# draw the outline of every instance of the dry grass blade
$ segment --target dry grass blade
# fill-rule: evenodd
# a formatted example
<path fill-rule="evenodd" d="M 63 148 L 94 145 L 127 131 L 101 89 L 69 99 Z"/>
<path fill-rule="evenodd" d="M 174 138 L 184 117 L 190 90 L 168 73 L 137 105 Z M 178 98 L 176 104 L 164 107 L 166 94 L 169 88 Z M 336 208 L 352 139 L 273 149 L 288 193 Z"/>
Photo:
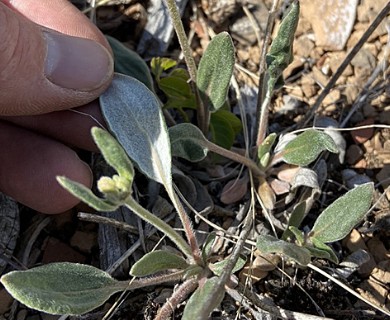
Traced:
<path fill-rule="evenodd" d="M 321 269 L 312 264 L 308 264 L 308 267 L 324 276 L 341 287 L 348 292 L 354 296 L 362 301 L 363 301 L 377 310 L 388 316 L 390 316 L 390 312 L 374 304 L 356 292 L 340 281 L 327 273 Z"/>

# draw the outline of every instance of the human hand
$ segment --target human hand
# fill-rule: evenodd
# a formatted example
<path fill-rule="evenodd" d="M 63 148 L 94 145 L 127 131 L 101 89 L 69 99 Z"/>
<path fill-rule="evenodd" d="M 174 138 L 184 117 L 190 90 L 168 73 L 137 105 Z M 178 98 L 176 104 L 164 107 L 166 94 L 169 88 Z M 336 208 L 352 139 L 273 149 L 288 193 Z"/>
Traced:
<path fill-rule="evenodd" d="M 90 115 L 102 122 L 96 99 L 109 85 L 113 72 L 113 62 L 110 49 L 104 37 L 89 20 L 66 0 L 0 0 L 0 70 L 0 190 L 25 205 L 44 213 L 60 213 L 72 207 L 79 202 L 60 187 L 55 179 L 56 175 L 64 175 L 90 187 L 92 183 L 92 175 L 89 168 L 68 145 L 91 150 L 95 149 L 89 130 L 96 123 L 92 117 L 84 116 L 66 109 L 78 107 L 79 111 Z"/>

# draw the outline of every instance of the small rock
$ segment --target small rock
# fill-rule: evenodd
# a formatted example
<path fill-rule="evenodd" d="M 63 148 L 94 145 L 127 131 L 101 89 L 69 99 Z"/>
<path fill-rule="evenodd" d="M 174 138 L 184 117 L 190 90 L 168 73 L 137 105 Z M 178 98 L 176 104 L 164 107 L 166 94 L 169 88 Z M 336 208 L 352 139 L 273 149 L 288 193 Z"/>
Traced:
<path fill-rule="evenodd" d="M 252 267 L 248 265 L 249 266 L 246 266 L 241 270 L 239 274 L 239 278 L 241 283 L 245 283 L 247 281 L 248 277 L 252 283 L 255 283 L 263 279 L 268 275 L 268 271 L 265 271 L 258 268 Z"/>
<path fill-rule="evenodd" d="M 366 48 L 362 48 L 355 56 L 352 60 L 351 63 L 353 67 L 358 68 L 366 68 L 370 70 L 374 70 L 372 69 L 375 68 L 376 63 L 376 59 L 372 53 L 367 49 Z"/>
<path fill-rule="evenodd" d="M 372 276 L 380 281 L 384 282 L 382 283 L 390 284 L 390 261 L 388 258 L 387 260 L 381 261 L 373 271 Z"/>
<path fill-rule="evenodd" d="M 70 241 L 70 245 L 75 248 L 76 248 L 82 252 L 87 253 L 91 253 L 91 249 L 96 245 L 97 245 L 97 237 L 96 233 L 92 232 L 76 231 L 72 237 Z"/>
<path fill-rule="evenodd" d="M 390 177 L 390 165 L 385 165 L 378 173 L 376 176 L 376 177 L 383 187 L 386 188 L 390 185 L 390 182 L 388 178 Z"/>
<path fill-rule="evenodd" d="M 313 71 L 313 76 L 315 80 L 321 87 L 325 87 L 328 81 L 328 77 L 322 73 L 322 72 L 318 67 L 314 66 L 313 65 L 312 73 Z"/>
<path fill-rule="evenodd" d="M 258 268 L 264 271 L 270 271 L 274 270 L 280 261 L 281 260 L 280 255 L 267 253 L 269 254 L 257 254 L 255 253 L 256 258 L 253 262 L 253 267 Z"/>
<path fill-rule="evenodd" d="M 357 289 L 358 292 L 365 298 L 374 304 L 383 307 L 385 303 L 387 295 L 387 290 L 375 280 L 370 278 L 371 279 L 366 280 L 361 283 Z"/>
<path fill-rule="evenodd" d="M 352 105 L 356 100 L 358 96 L 360 91 L 358 87 L 356 86 L 352 80 L 351 80 L 347 86 L 344 91 L 344 95 L 346 96 L 347 103 L 350 105 Z"/>
<path fill-rule="evenodd" d="M 0 289 L 0 315 L 4 315 L 10 308 L 12 303 L 14 300 L 10 294 L 4 289 Z"/>
<path fill-rule="evenodd" d="M 300 101 L 303 97 L 303 92 L 301 86 L 292 86 L 294 87 L 290 87 L 286 88 L 287 93 L 295 98 L 300 99 Z"/>
<path fill-rule="evenodd" d="M 310 98 L 314 96 L 318 91 L 318 87 L 313 79 L 308 76 L 304 76 L 302 79 L 301 84 L 302 90 L 304 94 L 307 98 Z"/>
<path fill-rule="evenodd" d="M 293 62 L 291 62 L 283 72 L 283 78 L 286 79 L 292 75 L 293 75 L 296 70 L 302 69 L 304 64 L 304 60 L 299 58 L 295 56 Z"/>
<path fill-rule="evenodd" d="M 65 243 L 53 237 L 49 237 L 44 248 L 43 258 L 42 259 L 42 263 L 45 264 L 53 262 L 68 262 L 85 263 L 86 257 L 75 250 Z"/>
<path fill-rule="evenodd" d="M 16 318 L 16 320 L 22 320 L 26 319 L 27 315 L 28 315 L 28 311 L 27 309 L 23 309 L 19 311 L 18 312 Z"/>
<path fill-rule="evenodd" d="M 356 0 L 329 0 L 325 1 L 321 0 L 301 0 L 301 11 L 304 18 L 310 21 L 316 37 L 316 45 L 321 46 L 331 51 L 342 50 L 344 47 L 352 31 L 355 20 L 358 1 Z"/>
<path fill-rule="evenodd" d="M 359 146 L 355 144 L 353 144 L 349 146 L 346 152 L 346 160 L 348 164 L 354 164 L 363 156 L 363 152 Z"/>
<path fill-rule="evenodd" d="M 346 56 L 346 52 L 344 51 L 338 51 L 336 52 L 329 52 L 328 57 L 329 55 L 329 65 L 332 72 L 334 74 L 337 70 L 341 64 L 344 60 Z M 343 75 L 348 77 L 353 75 L 353 69 L 351 65 L 349 64 L 345 70 L 344 69 Z"/>
<path fill-rule="evenodd" d="M 390 110 L 386 110 L 384 111 L 383 111 L 379 114 L 379 118 L 381 122 L 381 123 L 390 125 Z"/>
<path fill-rule="evenodd" d="M 368 246 L 370 252 L 373 256 L 376 262 L 378 263 L 382 261 L 387 260 L 389 259 L 390 255 L 389 251 L 386 248 L 381 240 L 376 237 L 374 237 L 367 242 L 367 248 Z"/>
<path fill-rule="evenodd" d="M 341 97 L 341 94 L 339 90 L 335 89 L 333 89 L 325 98 L 323 101 L 324 106 L 325 105 L 329 105 L 334 104 L 340 101 Z"/>
<path fill-rule="evenodd" d="M 360 233 L 355 229 L 353 229 L 349 235 L 343 240 L 343 244 L 347 247 L 350 252 L 354 252 L 360 249 L 367 251 L 368 251 L 368 249 Z"/>
<path fill-rule="evenodd" d="M 315 46 L 315 44 L 305 35 L 304 35 L 300 37 L 294 42 L 294 50 L 295 54 L 301 57 L 307 58 L 311 56 L 310 55 Z"/>
<path fill-rule="evenodd" d="M 374 132 L 374 128 L 371 127 L 371 128 L 356 130 L 351 131 L 351 135 L 354 141 L 358 144 L 362 144 L 367 141 L 373 136 Z M 374 123 L 374 119 L 370 118 L 356 124 L 356 126 L 361 126 L 370 125 Z"/>

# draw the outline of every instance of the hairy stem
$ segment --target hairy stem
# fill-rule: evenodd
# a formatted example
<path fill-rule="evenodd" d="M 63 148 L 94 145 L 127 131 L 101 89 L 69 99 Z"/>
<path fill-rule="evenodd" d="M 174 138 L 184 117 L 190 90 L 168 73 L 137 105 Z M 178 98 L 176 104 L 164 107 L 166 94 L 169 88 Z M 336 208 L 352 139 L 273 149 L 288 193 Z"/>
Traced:
<path fill-rule="evenodd" d="M 257 165 L 254 161 L 249 158 L 246 157 L 221 147 L 207 140 L 202 143 L 204 147 L 211 151 L 236 162 L 241 163 L 246 166 L 251 170 L 254 175 L 261 176 L 265 176 L 265 174 Z"/>
<path fill-rule="evenodd" d="M 199 247 L 192 225 L 188 215 L 174 190 L 167 190 L 167 191 L 174 206 L 178 213 L 184 229 L 188 242 L 190 245 L 192 253 L 192 256 L 196 263 L 201 266 L 203 265 L 203 261 L 201 257 L 201 253 Z"/>
<path fill-rule="evenodd" d="M 154 320 L 164 320 L 169 319 L 174 311 L 177 307 L 179 303 L 183 302 L 197 287 L 198 283 L 197 279 L 192 278 L 186 281 L 182 284 L 179 287 L 159 310 Z"/>
<path fill-rule="evenodd" d="M 191 249 L 186 242 L 180 235 L 179 233 L 175 231 L 172 227 L 162 220 L 147 210 L 137 203 L 134 199 L 130 197 L 126 202 L 125 205 L 130 209 L 138 216 L 142 219 L 149 223 L 162 232 L 177 245 L 178 248 L 186 255 L 188 259 L 193 260 L 193 257 Z"/>
<path fill-rule="evenodd" d="M 271 100 L 272 95 L 275 81 L 272 79 L 268 79 L 267 73 L 264 79 L 265 81 L 264 83 L 266 87 L 266 91 L 264 99 L 263 99 L 260 111 L 258 128 L 258 132 L 256 142 L 256 147 L 259 147 L 265 139 L 268 128 L 269 109 L 269 105 Z M 265 84 L 266 81 L 269 84 Z"/>
<path fill-rule="evenodd" d="M 274 0 L 271 10 L 269 12 L 261 53 L 259 65 L 259 85 L 257 105 L 258 119 L 258 123 L 255 132 L 258 132 L 256 139 L 256 146 L 259 146 L 258 142 L 260 134 L 259 132 L 261 131 L 265 133 L 266 129 L 262 127 L 268 123 L 268 113 L 269 112 L 264 111 L 264 103 L 265 97 L 264 97 L 267 79 L 266 78 L 266 56 L 268 48 L 272 34 L 272 29 L 274 24 L 276 11 L 279 5 L 280 0 Z M 267 105 L 267 111 L 268 111 L 268 103 Z"/>
<path fill-rule="evenodd" d="M 191 85 L 196 97 L 196 101 L 198 106 L 197 111 L 197 117 L 198 125 L 201 131 L 206 135 L 208 131 L 209 117 L 209 111 L 204 105 L 199 93 L 196 83 L 197 79 L 197 70 L 195 62 L 193 56 L 191 48 L 182 23 L 180 13 L 176 4 L 175 0 L 165 0 L 172 22 L 174 28 L 180 45 L 182 50 L 192 84 Z"/>

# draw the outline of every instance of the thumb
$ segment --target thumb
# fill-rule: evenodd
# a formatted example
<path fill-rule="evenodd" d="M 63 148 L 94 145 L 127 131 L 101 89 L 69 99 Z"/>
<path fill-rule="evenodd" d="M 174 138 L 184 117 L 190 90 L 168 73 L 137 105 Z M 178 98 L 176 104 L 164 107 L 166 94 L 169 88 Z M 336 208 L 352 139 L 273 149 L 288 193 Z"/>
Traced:
<path fill-rule="evenodd" d="M 101 44 L 92 40 L 65 35 L 36 24 L 11 9 L 0 2 L 0 55 L 0 115 L 27 115 L 38 114 L 76 107 L 87 103 L 98 97 L 108 86 L 113 73 L 113 60 L 108 50 Z"/>

